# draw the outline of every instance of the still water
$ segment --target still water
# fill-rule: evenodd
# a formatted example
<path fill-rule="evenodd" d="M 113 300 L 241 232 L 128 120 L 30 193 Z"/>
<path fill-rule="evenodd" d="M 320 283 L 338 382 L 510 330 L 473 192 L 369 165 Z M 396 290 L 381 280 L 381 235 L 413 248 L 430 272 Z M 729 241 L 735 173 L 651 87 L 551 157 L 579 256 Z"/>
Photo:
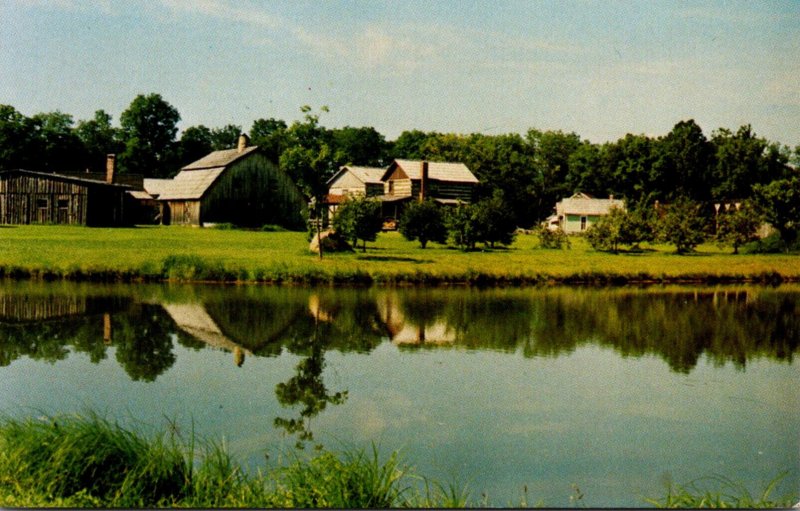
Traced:
<path fill-rule="evenodd" d="M 643 496 L 661 497 L 669 480 L 678 483 L 716 474 L 744 483 L 754 492 L 783 471 L 789 472 L 776 493 L 800 492 L 800 287 L 760 288 L 754 287 L 575 289 L 321 289 L 261 287 L 117 286 L 0 282 L 0 413 L 18 416 L 94 411 L 122 422 L 162 430 L 171 424 L 184 434 L 192 428 L 203 437 L 224 440 L 231 451 L 250 467 L 279 464 L 295 449 L 313 453 L 316 447 L 368 446 L 374 441 L 384 453 L 395 449 L 420 474 L 445 482 L 467 483 L 476 499 L 485 493 L 492 505 L 517 504 L 526 486 L 528 502 L 556 507 L 573 505 L 578 488 L 588 506 L 643 506 Z"/>

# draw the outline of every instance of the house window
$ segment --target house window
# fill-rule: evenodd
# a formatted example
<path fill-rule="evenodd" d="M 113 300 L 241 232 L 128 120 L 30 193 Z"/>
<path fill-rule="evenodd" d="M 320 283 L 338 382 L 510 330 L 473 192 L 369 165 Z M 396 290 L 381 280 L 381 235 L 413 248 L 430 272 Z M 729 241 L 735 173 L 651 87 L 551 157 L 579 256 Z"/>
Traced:
<path fill-rule="evenodd" d="M 580 230 L 582 231 L 586 230 L 587 226 L 587 217 L 585 216 L 581 216 L 580 219 Z"/>
<path fill-rule="evenodd" d="M 390 180 L 389 182 L 388 180 L 388 194 L 391 195 L 394 193 L 394 181 Z"/>
<path fill-rule="evenodd" d="M 49 198 L 36 198 L 37 220 L 38 223 L 46 223 L 50 222 L 49 213 Z"/>

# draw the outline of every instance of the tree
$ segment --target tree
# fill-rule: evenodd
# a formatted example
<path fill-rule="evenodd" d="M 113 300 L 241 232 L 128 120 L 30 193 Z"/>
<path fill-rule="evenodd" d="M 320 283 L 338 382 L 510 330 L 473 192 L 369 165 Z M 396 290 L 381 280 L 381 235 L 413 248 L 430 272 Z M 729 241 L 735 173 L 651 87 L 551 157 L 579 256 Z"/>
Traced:
<path fill-rule="evenodd" d="M 387 154 L 388 146 L 383 135 L 371 127 L 362 127 L 358 128 L 347 126 L 342 128 L 332 130 L 331 134 L 334 151 L 334 161 L 337 168 L 343 165 L 384 166 L 387 162 Z"/>
<path fill-rule="evenodd" d="M 612 207 L 607 215 L 602 217 L 587 230 L 586 237 L 593 249 L 598 250 L 609 250 L 615 253 L 618 252 L 619 246 L 624 240 L 623 231 L 627 213 L 623 210 L 616 207 Z"/>
<path fill-rule="evenodd" d="M 285 121 L 273 118 L 265 119 L 261 118 L 254 121 L 249 133 L 252 144 L 258 146 L 261 152 L 274 161 L 278 162 L 281 155 L 287 146 L 287 125 Z"/>
<path fill-rule="evenodd" d="M 655 149 L 658 155 L 654 165 L 655 177 L 655 185 L 667 200 L 673 200 L 679 197 L 688 197 L 695 200 L 710 198 L 711 178 L 711 166 L 713 159 L 713 147 L 694 120 L 678 122 L 669 134 L 659 139 Z"/>
<path fill-rule="evenodd" d="M 751 201 L 745 201 L 737 208 L 733 208 L 727 212 L 723 211 L 718 218 L 718 224 L 717 239 L 721 242 L 729 244 L 733 247 L 734 254 L 738 254 L 738 248 L 746 243 L 758 239 L 757 232 L 763 221 L 763 218 Z"/>
<path fill-rule="evenodd" d="M 445 217 L 445 221 L 448 232 L 449 238 L 455 245 L 463 250 L 473 250 L 477 242 L 480 238 L 480 226 L 477 217 L 477 210 L 475 205 L 460 204 L 449 211 Z"/>
<path fill-rule="evenodd" d="M 765 185 L 755 185 L 753 189 L 756 203 L 761 207 L 764 213 L 764 218 L 778 231 L 787 253 L 792 244 L 797 238 L 800 227 L 800 175 L 791 178 L 775 180 Z"/>
<path fill-rule="evenodd" d="M 30 119 L 34 129 L 34 143 L 36 159 L 38 163 L 37 168 L 48 171 L 79 171 L 84 160 L 84 147 L 81 140 L 73 130 L 73 116 L 58 111 L 53 112 L 36 114 Z"/>
<path fill-rule="evenodd" d="M 661 219 L 660 226 L 661 236 L 667 242 L 675 245 L 678 253 L 685 253 L 693 250 L 704 238 L 703 228 L 704 224 L 703 218 L 699 215 L 700 205 L 684 197 L 680 197 L 668 207 L 665 216 Z"/>
<path fill-rule="evenodd" d="M 215 128 L 211 130 L 211 135 L 212 149 L 216 151 L 221 150 L 229 149 L 237 147 L 239 137 L 242 133 L 242 127 L 237 125 L 229 124 L 221 128 Z"/>
<path fill-rule="evenodd" d="M 362 240 L 362 250 L 366 252 L 366 241 L 374 242 L 383 225 L 383 220 L 381 214 L 381 203 L 374 199 L 359 196 L 347 199 L 338 209 L 332 221 L 333 226 L 336 231 L 352 241 L 355 246 L 358 240 Z"/>
<path fill-rule="evenodd" d="M 482 200 L 475 205 L 475 219 L 478 226 L 479 236 L 479 240 L 494 248 L 496 242 L 502 245 L 510 245 L 514 242 L 516 227 L 515 220 L 508 207 L 504 201 L 502 192 L 498 191 L 492 198 Z"/>
<path fill-rule="evenodd" d="M 400 220 L 399 229 L 400 233 L 409 241 L 419 240 L 422 249 L 424 249 L 429 241 L 444 243 L 447 238 L 447 230 L 444 221 L 444 216 L 440 207 L 433 201 L 429 199 L 422 202 L 412 202 L 406 208 Z"/>
<path fill-rule="evenodd" d="M 105 172 L 106 155 L 122 153 L 124 146 L 119 139 L 120 135 L 119 130 L 112 126 L 112 116 L 103 110 L 96 110 L 93 119 L 79 121 L 75 129 L 76 134 L 82 142 L 85 149 L 85 166 L 95 172 Z"/>
<path fill-rule="evenodd" d="M 125 150 L 120 158 L 120 165 L 126 172 L 137 173 L 150 177 L 167 177 L 173 173 L 175 161 L 175 139 L 177 132 L 177 124 L 180 119 L 178 111 L 158 94 L 138 95 L 121 115 L 120 119 L 122 138 L 125 144 Z"/>
<path fill-rule="evenodd" d="M 646 202 L 641 202 L 628 209 L 622 220 L 620 236 L 621 236 L 620 242 L 630 246 L 634 249 L 638 248 L 638 245 L 643 242 L 651 242 L 655 240 L 655 235 L 657 219 L 656 211 L 654 207 Z"/>
<path fill-rule="evenodd" d="M 212 133 L 210 129 L 202 124 L 197 126 L 192 126 L 183 131 L 179 143 L 180 165 L 181 167 L 189 164 L 203 157 L 211 152 L 213 147 Z"/>
<path fill-rule="evenodd" d="M 787 155 L 783 155 L 778 148 L 753 133 L 750 125 L 741 126 L 735 134 L 726 129 L 719 129 L 713 134 L 712 141 L 715 148 L 714 186 L 712 190 L 715 200 L 741 200 L 752 195 L 752 185 L 766 182 L 780 176 L 783 165 L 787 159 Z"/>
<path fill-rule="evenodd" d="M 411 130 L 409 131 L 403 131 L 391 145 L 390 156 L 396 159 L 423 159 L 423 147 L 429 137 L 437 135 L 434 133 L 429 134 L 419 130 Z"/>
<path fill-rule="evenodd" d="M 21 168 L 30 168 L 35 169 L 33 157 L 36 153 L 33 146 L 35 136 L 33 124 L 31 120 L 16 110 L 12 105 L 0 105 L 0 169 Z"/>

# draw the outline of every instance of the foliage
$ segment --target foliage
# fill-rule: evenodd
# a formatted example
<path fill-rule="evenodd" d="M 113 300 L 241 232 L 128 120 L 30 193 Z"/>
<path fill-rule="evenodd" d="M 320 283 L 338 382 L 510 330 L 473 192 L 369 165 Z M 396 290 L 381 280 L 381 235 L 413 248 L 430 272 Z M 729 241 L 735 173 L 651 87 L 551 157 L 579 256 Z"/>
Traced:
<path fill-rule="evenodd" d="M 666 213 L 659 223 L 661 238 L 676 247 L 676 252 L 682 254 L 691 251 L 704 240 L 704 222 L 699 213 L 700 208 L 698 204 L 686 198 L 680 198 L 666 208 Z"/>
<path fill-rule="evenodd" d="M 668 486 L 666 496 L 660 499 L 650 498 L 644 500 L 657 508 L 670 508 L 690 509 L 703 508 L 790 508 L 795 502 L 796 497 L 788 496 L 777 498 L 771 496 L 777 484 L 787 475 L 783 472 L 767 484 L 759 495 L 753 496 L 743 484 L 734 481 L 726 477 L 717 475 L 698 479 L 684 485 Z"/>
<path fill-rule="evenodd" d="M 745 201 L 737 207 L 733 207 L 730 211 L 726 211 L 722 207 L 718 215 L 717 239 L 722 243 L 732 245 L 734 254 L 738 254 L 739 247 L 747 243 L 758 239 L 757 232 L 763 221 L 763 217 L 751 201 Z"/>
<path fill-rule="evenodd" d="M 550 229 L 545 226 L 539 226 L 535 231 L 538 239 L 540 248 L 551 249 L 557 249 L 570 248 L 571 244 L 568 235 L 559 227 L 555 229 Z"/>
<path fill-rule="evenodd" d="M 360 197 L 349 197 L 338 209 L 332 221 L 332 225 L 337 232 L 349 239 L 356 245 L 358 240 L 363 240 L 362 249 L 366 252 L 366 241 L 374 242 L 383 225 L 383 220 L 381 214 L 381 203 L 373 198 Z"/>
<path fill-rule="evenodd" d="M 624 225 L 628 214 L 623 210 L 616 207 L 612 207 L 608 214 L 602 217 L 588 229 L 585 235 L 592 248 L 599 250 L 617 252 L 620 244 L 624 242 Z"/>
<path fill-rule="evenodd" d="M 645 203 L 641 203 L 626 211 L 627 212 L 622 219 L 620 231 L 620 243 L 629 245 L 633 248 L 637 248 L 643 242 L 653 242 L 656 238 L 657 213 L 654 207 Z"/>
<path fill-rule="evenodd" d="M 86 156 L 85 166 L 94 172 L 105 172 L 106 155 L 121 153 L 124 147 L 120 140 L 120 134 L 118 129 L 112 126 L 112 116 L 102 110 L 96 110 L 93 119 L 79 121 L 75 129 L 76 134 L 83 144 Z"/>
<path fill-rule="evenodd" d="M 138 95 L 120 117 L 121 135 L 125 148 L 119 159 L 120 166 L 127 172 L 141 174 L 147 177 L 168 177 L 174 173 L 176 150 L 175 138 L 177 133 L 177 124 L 180 119 L 178 111 L 158 94 L 153 93 L 148 95 Z"/>
<path fill-rule="evenodd" d="M 502 245 L 511 245 L 515 239 L 516 224 L 513 216 L 503 198 L 502 193 L 497 193 L 492 198 L 482 200 L 475 205 L 475 218 L 479 228 L 479 240 L 494 248 L 496 242 Z"/>
<path fill-rule="evenodd" d="M 792 243 L 797 239 L 800 228 L 800 175 L 791 178 L 775 180 L 765 185 L 757 185 L 753 187 L 756 202 L 764 213 L 765 219 L 777 229 L 787 252 Z"/>
<path fill-rule="evenodd" d="M 476 243 L 480 241 L 481 231 L 476 206 L 468 204 L 461 204 L 447 211 L 445 222 L 448 232 L 449 240 L 463 251 L 474 250 Z"/>
<path fill-rule="evenodd" d="M 447 231 L 444 220 L 444 214 L 439 206 L 433 201 L 429 199 L 422 202 L 411 202 L 406 208 L 400 220 L 399 229 L 404 238 L 410 241 L 419 241 L 421 248 L 424 249 L 429 241 L 433 241 L 439 243 L 445 243 L 447 236 Z"/>

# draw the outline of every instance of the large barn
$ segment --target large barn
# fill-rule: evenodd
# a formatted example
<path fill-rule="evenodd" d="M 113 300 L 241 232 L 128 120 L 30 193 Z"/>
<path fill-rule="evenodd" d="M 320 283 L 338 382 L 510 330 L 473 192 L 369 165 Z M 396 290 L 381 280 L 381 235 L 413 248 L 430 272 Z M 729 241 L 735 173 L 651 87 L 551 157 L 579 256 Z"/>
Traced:
<path fill-rule="evenodd" d="M 162 205 L 162 223 L 169 224 L 202 226 L 210 224 L 227 223 L 247 227 L 256 227 L 268 224 L 275 224 L 290 228 L 304 228 L 307 206 L 305 198 L 288 176 L 254 146 L 247 146 L 247 140 L 243 135 L 237 148 L 216 151 L 186 166 L 172 179 L 144 179 L 144 190 Z"/>

